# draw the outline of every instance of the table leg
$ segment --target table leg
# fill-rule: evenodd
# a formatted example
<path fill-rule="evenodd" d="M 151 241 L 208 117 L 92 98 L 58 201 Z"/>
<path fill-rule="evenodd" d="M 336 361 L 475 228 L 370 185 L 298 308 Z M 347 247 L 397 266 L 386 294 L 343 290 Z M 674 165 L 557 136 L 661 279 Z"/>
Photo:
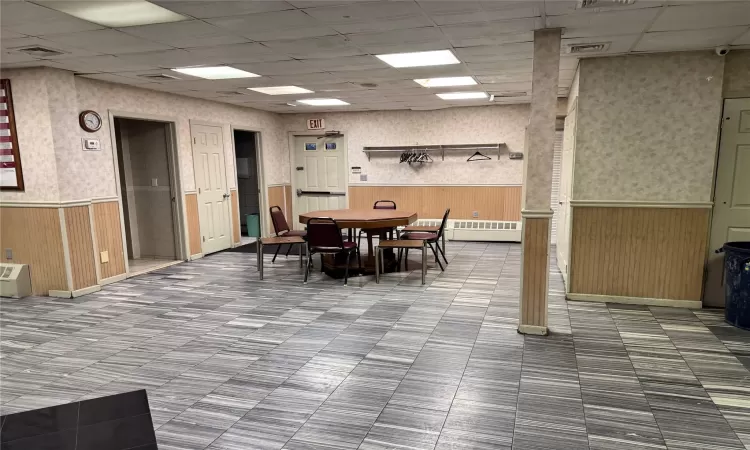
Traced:
<path fill-rule="evenodd" d="M 423 242 L 422 251 L 422 269 L 421 273 L 422 277 L 422 285 L 426 284 L 426 275 L 427 259 L 426 246 Z"/>
<path fill-rule="evenodd" d="M 259 256 L 259 260 L 258 258 L 259 264 L 260 280 L 263 280 L 263 274 L 264 276 L 263 269 L 263 247 L 262 243 L 258 246 Z"/>
<path fill-rule="evenodd" d="M 374 254 L 373 251 L 373 235 L 368 233 L 367 235 L 368 253 L 368 263 L 373 260 L 372 259 Z"/>
<path fill-rule="evenodd" d="M 379 251 L 379 247 L 375 247 L 375 276 L 376 284 L 379 283 L 380 272 Z"/>
<path fill-rule="evenodd" d="M 255 242 L 257 242 L 256 249 L 257 254 L 256 255 L 257 262 L 256 265 L 256 271 L 259 271 L 260 269 L 261 260 L 260 260 L 262 253 L 262 243 L 260 239 L 259 239 Z"/>
<path fill-rule="evenodd" d="M 299 248 L 300 268 L 301 267 L 302 269 L 303 265 L 303 244 L 298 244 Z"/>

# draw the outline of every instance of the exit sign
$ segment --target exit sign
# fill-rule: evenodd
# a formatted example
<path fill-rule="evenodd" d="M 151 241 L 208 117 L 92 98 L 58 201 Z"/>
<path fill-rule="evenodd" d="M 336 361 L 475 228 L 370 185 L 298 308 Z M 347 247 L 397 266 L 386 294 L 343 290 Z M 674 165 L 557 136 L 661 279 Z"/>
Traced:
<path fill-rule="evenodd" d="M 324 119 L 308 119 L 307 122 L 307 126 L 308 130 L 321 130 L 325 128 Z"/>

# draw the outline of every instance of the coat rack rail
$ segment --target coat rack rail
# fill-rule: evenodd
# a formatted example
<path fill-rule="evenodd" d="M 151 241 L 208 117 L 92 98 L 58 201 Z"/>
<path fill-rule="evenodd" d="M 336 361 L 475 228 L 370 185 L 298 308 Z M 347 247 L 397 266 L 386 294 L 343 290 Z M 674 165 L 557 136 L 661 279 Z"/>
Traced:
<path fill-rule="evenodd" d="M 483 152 L 496 151 L 499 161 L 502 151 L 506 149 L 505 143 L 498 143 L 494 144 L 460 144 L 454 145 L 426 145 L 404 146 L 363 147 L 363 151 L 368 156 L 368 162 L 373 154 L 378 154 L 401 153 L 410 151 L 413 152 L 439 153 L 443 162 L 445 157 L 445 152 Z"/>

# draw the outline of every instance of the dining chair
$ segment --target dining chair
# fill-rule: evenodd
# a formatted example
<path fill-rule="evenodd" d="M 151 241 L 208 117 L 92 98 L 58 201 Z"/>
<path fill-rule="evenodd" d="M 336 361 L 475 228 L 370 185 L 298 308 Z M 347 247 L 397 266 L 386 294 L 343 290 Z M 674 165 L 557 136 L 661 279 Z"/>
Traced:
<path fill-rule="evenodd" d="M 353 242 L 344 242 L 340 228 L 334 219 L 330 218 L 310 218 L 307 224 L 307 252 L 309 259 L 305 269 L 304 283 L 307 283 L 308 276 L 310 271 L 312 255 L 316 253 L 323 255 L 328 254 L 336 255 L 346 253 L 346 263 L 344 285 L 347 285 L 351 253 L 356 252 L 358 260 L 358 267 L 362 269 L 361 258 L 358 246 Z"/>
<path fill-rule="evenodd" d="M 436 261 L 442 270 L 445 270 L 440 260 L 438 252 L 441 253 L 446 265 L 448 262 L 443 251 L 440 247 L 439 243 L 444 231 L 450 212 L 450 208 L 447 208 L 442 219 L 440 227 L 437 232 L 406 232 L 401 234 L 401 239 L 414 240 L 422 240 L 428 245 L 433 252 Z M 408 248 L 403 250 L 405 258 L 408 258 Z"/>
<path fill-rule="evenodd" d="M 307 233 L 306 231 L 298 230 L 291 230 L 287 222 L 284 214 L 282 210 L 279 206 L 271 206 L 269 210 L 275 234 L 280 237 L 296 236 L 305 238 Z M 282 244 L 278 244 L 272 260 L 274 263 Z M 289 245 L 285 255 L 288 257 L 293 245 Z"/>
<path fill-rule="evenodd" d="M 358 247 L 360 246 L 361 242 L 362 233 L 364 232 L 367 236 L 368 239 L 372 239 L 372 236 L 376 235 L 380 235 L 383 230 L 389 230 L 391 234 L 390 238 L 393 239 L 393 228 L 378 228 L 376 229 L 360 229 L 358 236 L 357 243 Z M 373 204 L 373 209 L 390 210 L 396 210 L 397 206 L 395 202 L 391 200 L 378 200 Z"/>

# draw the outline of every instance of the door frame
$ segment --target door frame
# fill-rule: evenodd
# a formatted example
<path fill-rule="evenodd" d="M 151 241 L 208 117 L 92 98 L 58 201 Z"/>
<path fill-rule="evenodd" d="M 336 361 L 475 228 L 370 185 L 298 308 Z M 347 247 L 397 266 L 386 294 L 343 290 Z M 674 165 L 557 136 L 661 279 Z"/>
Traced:
<path fill-rule="evenodd" d="M 297 205 L 296 184 L 296 179 L 294 172 L 296 166 L 295 161 L 295 139 L 299 137 L 314 136 L 318 137 L 325 136 L 325 131 L 288 131 L 288 145 L 290 166 L 289 169 L 290 182 L 292 193 L 292 209 L 291 214 L 298 210 Z M 346 138 L 347 134 L 345 131 L 337 130 L 343 142 L 344 168 L 345 166 L 344 183 L 346 195 L 345 204 L 348 209 L 350 198 L 349 181 L 348 143 Z M 297 224 L 296 220 L 292 219 L 291 224 Z"/>
<path fill-rule="evenodd" d="M 181 176 L 179 154 L 177 144 L 177 125 L 178 118 L 170 116 L 163 116 L 109 109 L 108 116 L 111 146 L 110 153 L 112 158 L 118 202 L 125 271 L 125 277 L 129 276 L 130 272 L 128 259 L 123 202 L 119 172 L 118 151 L 115 129 L 115 119 L 130 119 L 163 123 L 166 127 L 166 141 L 168 165 L 170 170 L 170 188 L 175 199 L 174 203 L 173 226 L 175 238 L 176 260 L 187 261 L 189 253 L 188 244 L 184 194 Z"/>
<path fill-rule="evenodd" d="M 573 102 L 572 107 L 567 111 L 566 118 L 575 112 L 576 118 L 572 131 L 571 167 L 570 171 L 569 192 L 566 201 L 566 205 L 558 205 L 567 207 L 565 220 L 566 248 L 567 264 L 564 271 L 560 266 L 562 262 L 559 256 L 559 240 L 556 244 L 556 254 L 558 269 L 560 270 L 564 280 L 564 286 L 566 294 L 570 293 L 570 269 L 572 258 L 572 235 L 574 208 L 572 204 L 574 191 L 575 169 L 576 158 L 578 117 L 578 98 L 576 97 Z M 565 149 L 564 135 L 561 159 L 561 170 L 563 169 L 562 165 Z M 561 172 L 561 184 L 565 174 Z M 560 227 L 559 219 L 557 223 L 558 231 Z M 565 133 L 565 127 L 562 132 Z M 558 202 L 560 198 L 558 195 Z"/>
<path fill-rule="evenodd" d="M 252 128 L 241 126 L 230 125 L 230 129 L 232 141 L 232 151 L 235 158 L 235 162 L 233 163 L 234 171 L 235 188 L 239 199 L 239 184 L 236 164 L 236 144 L 234 140 L 235 131 L 255 132 L 256 156 L 257 166 L 256 168 L 258 179 L 260 218 L 260 226 L 261 236 L 269 236 L 266 212 L 268 209 L 268 191 L 265 179 L 265 170 L 263 154 L 262 140 L 263 132 Z M 242 244 L 240 243 L 233 243 L 233 248 Z M 241 234 L 241 225 L 242 217 L 239 217 L 240 223 L 240 236 Z"/>
<path fill-rule="evenodd" d="M 217 122 L 213 122 L 199 119 L 189 119 L 189 127 L 191 160 L 193 171 L 193 180 L 195 187 L 195 194 L 199 196 L 195 174 L 194 145 L 192 137 L 193 125 L 199 125 L 213 127 L 217 127 L 222 130 L 223 166 L 225 174 L 227 193 L 230 193 L 230 201 L 231 199 L 231 189 L 229 185 L 229 174 L 227 168 L 227 141 L 225 133 L 228 125 Z M 228 248 L 236 247 L 232 241 L 233 237 L 233 223 L 231 205 L 228 205 L 229 209 L 227 212 L 229 220 L 229 227 L 230 245 Z M 201 238 L 201 255 L 207 255 L 203 248 L 203 241 Z M 198 218 L 199 224 L 199 230 L 202 225 L 200 221 L 200 213 Z M 232 144 L 233 146 L 233 137 L 230 136 Z M 234 154 L 234 150 L 232 147 L 232 154 Z M 236 167 L 235 174 L 236 176 Z"/>

